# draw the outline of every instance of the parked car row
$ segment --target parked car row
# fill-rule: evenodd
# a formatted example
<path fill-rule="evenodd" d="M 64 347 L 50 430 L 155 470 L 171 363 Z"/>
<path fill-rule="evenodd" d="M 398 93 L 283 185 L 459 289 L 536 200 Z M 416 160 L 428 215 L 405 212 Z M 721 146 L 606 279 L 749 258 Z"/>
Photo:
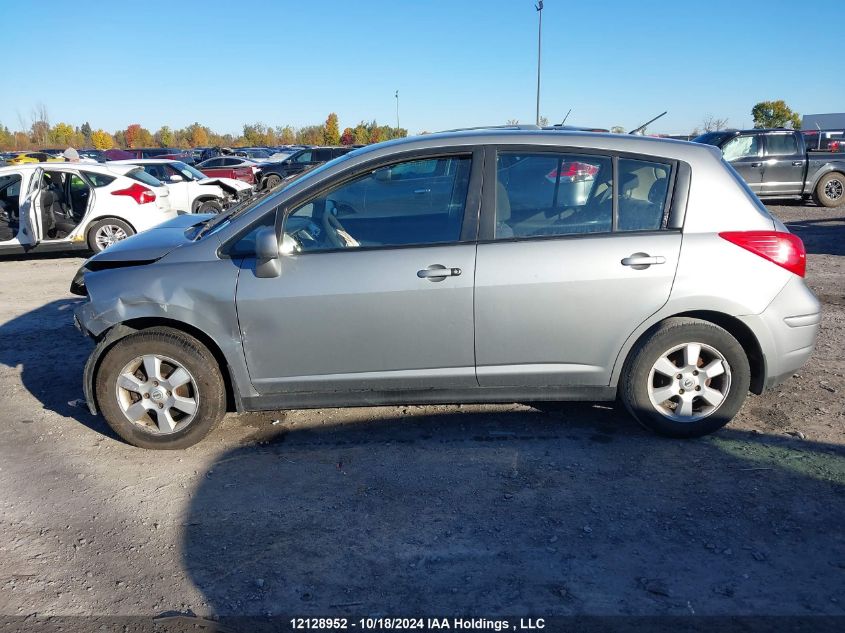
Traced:
<path fill-rule="evenodd" d="M 183 162 L 163 159 L 133 159 L 104 163 L 30 163 L 0 168 L 0 253 L 15 253 L 32 251 L 89 249 L 97 253 L 119 241 L 166 221 L 179 214 L 198 213 L 217 213 L 252 196 L 254 188 L 242 181 L 225 178 L 210 178 Z"/>

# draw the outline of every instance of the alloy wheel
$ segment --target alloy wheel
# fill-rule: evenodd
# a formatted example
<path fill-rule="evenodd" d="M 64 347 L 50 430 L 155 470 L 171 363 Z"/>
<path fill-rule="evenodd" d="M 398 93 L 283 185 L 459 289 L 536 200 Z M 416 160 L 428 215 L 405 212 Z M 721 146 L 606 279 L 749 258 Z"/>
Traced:
<path fill-rule="evenodd" d="M 156 434 L 168 434 L 177 432 L 188 426 L 195 418 L 199 402 L 199 395 L 195 379 L 187 369 L 176 361 L 166 356 L 148 354 L 135 358 L 127 364 L 119 374 L 116 384 L 116 395 L 119 406 L 127 419 L 147 431 Z"/>
<path fill-rule="evenodd" d="M 824 192 L 826 197 L 831 200 L 837 200 L 841 198 L 845 192 L 845 185 L 838 179 L 835 178 L 828 181 L 825 185 Z"/>
<path fill-rule="evenodd" d="M 712 415 L 724 402 L 729 394 L 731 383 L 731 368 L 725 357 L 716 349 L 703 343 L 691 342 L 673 347 L 660 356 L 653 365 L 648 378 L 648 393 L 652 406 L 662 415 L 676 422 L 694 422 Z"/>
<path fill-rule="evenodd" d="M 120 226 L 107 224 L 99 228 L 95 235 L 95 241 L 101 250 L 106 248 L 126 238 L 127 236 L 126 232 Z"/>

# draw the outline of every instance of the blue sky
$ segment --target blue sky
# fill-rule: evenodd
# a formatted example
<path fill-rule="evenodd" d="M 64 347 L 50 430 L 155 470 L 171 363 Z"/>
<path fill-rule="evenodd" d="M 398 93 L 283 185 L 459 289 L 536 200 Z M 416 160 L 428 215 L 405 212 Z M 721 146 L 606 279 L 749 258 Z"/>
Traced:
<path fill-rule="evenodd" d="M 154 131 L 162 125 L 181 127 L 197 121 L 221 132 L 239 133 L 244 122 L 304 125 L 323 122 L 330 111 L 338 112 L 341 127 L 376 118 L 380 123 L 395 125 L 395 89 L 400 91 L 400 123 L 412 133 L 466 126 L 504 123 L 509 119 L 534 122 L 537 19 L 532 0 L 383 0 L 219 1 L 0 0 L 0 21 L 3 25 L 3 86 L 0 92 L 0 122 L 16 130 L 38 102 L 46 104 L 52 122 L 89 123 L 113 131 L 135 121 Z M 544 0 L 541 113 L 556 123 L 572 108 L 568 124 L 633 127 L 666 109 L 669 113 L 652 131 L 687 132 L 709 114 L 728 118 L 732 126 L 751 125 L 750 109 L 756 101 L 782 98 L 799 113 L 845 112 L 845 82 L 841 81 L 845 8 L 841 0 L 782 1 L 610 0 L 599 1 Z"/>

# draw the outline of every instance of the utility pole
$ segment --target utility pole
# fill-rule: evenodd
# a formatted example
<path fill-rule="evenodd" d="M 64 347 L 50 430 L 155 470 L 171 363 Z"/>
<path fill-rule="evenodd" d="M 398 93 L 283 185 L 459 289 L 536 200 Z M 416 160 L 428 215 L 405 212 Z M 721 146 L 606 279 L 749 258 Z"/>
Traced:
<path fill-rule="evenodd" d="M 396 124 L 397 136 L 399 133 L 399 127 L 400 129 L 399 120 L 399 91 L 397 90 L 395 91 L 396 107 Z"/>
<path fill-rule="evenodd" d="M 540 126 L 540 82 L 541 60 L 541 46 L 542 24 L 542 20 L 543 0 L 539 0 L 538 4 L 534 6 L 539 16 L 538 37 L 538 51 L 537 74 L 537 86 L 536 109 L 536 125 Z"/>

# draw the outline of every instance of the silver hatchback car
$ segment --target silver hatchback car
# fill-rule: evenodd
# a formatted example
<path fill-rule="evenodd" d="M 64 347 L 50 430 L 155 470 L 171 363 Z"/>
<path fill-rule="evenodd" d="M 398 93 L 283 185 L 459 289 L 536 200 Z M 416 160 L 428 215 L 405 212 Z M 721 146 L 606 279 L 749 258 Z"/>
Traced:
<path fill-rule="evenodd" d="M 88 298 L 76 311 L 76 324 L 98 342 L 85 368 L 84 389 L 90 411 L 101 411 L 112 428 L 131 445 L 159 449 L 185 448 L 203 438 L 230 411 L 362 405 L 620 399 L 637 420 L 657 433 L 677 437 L 699 436 L 719 429 L 737 413 L 749 390 L 758 393 L 788 377 L 807 360 L 813 349 L 820 320 L 820 304 L 804 282 L 804 245 L 770 214 L 714 147 L 642 137 L 535 130 L 490 130 L 429 135 L 354 150 L 247 204 L 216 216 L 183 216 L 124 241 L 89 259 L 75 277 L 71 290 Z"/>

